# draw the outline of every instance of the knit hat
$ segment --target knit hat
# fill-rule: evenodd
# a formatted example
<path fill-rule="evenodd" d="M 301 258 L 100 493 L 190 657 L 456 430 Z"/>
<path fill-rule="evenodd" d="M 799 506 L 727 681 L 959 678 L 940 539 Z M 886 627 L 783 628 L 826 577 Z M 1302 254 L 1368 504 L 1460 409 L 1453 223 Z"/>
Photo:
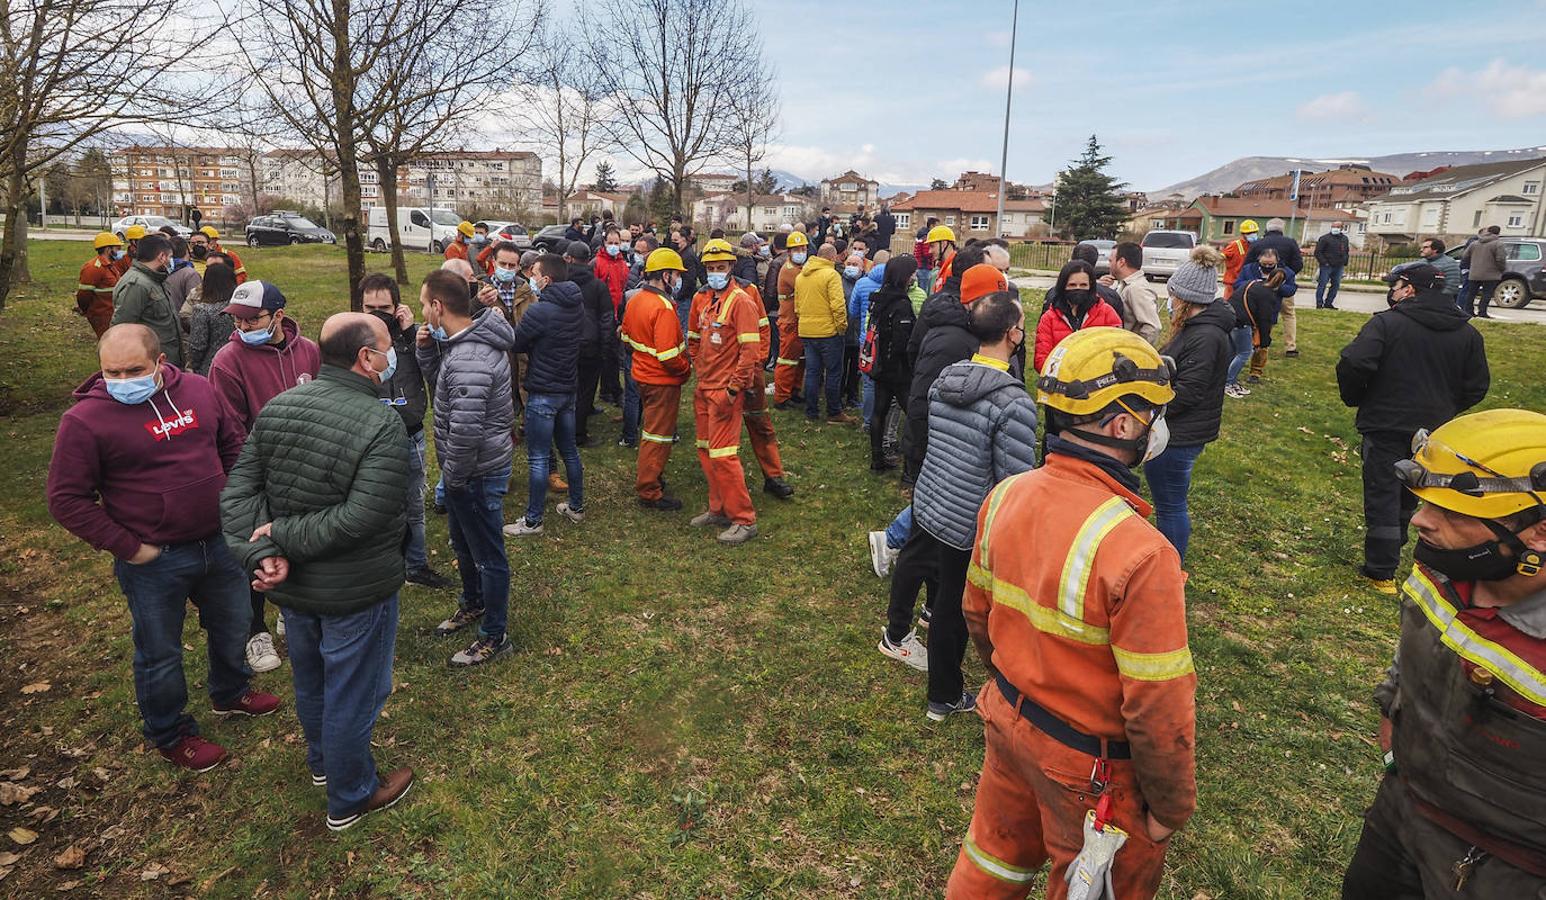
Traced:
<path fill-rule="evenodd" d="M 754 232 L 747 232 L 742 235 L 740 239 L 740 246 L 749 248 L 758 246 L 761 242 L 759 235 Z"/>
<path fill-rule="evenodd" d="M 964 305 L 989 294 L 1009 290 L 1006 276 L 994 266 L 984 263 L 979 263 L 966 270 L 962 275 L 960 286 L 960 299 Z"/>
<path fill-rule="evenodd" d="M 1181 264 L 1170 278 L 1167 285 L 1171 295 L 1185 302 L 1205 305 L 1213 302 L 1217 295 L 1219 282 L 1218 264 L 1222 262 L 1222 255 L 1211 246 L 1202 245 L 1193 249 L 1187 262 Z"/>
<path fill-rule="evenodd" d="M 523 268 L 530 268 L 540 258 L 541 254 L 538 250 L 528 249 L 522 253 L 520 260 L 520 266 Z"/>

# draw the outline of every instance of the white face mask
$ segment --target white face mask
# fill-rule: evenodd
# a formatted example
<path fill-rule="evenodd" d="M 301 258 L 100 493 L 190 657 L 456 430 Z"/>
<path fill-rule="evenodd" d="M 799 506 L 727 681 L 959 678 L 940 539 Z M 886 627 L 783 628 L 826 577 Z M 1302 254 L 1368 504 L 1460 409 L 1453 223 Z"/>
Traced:
<path fill-rule="evenodd" d="M 1158 415 L 1149 428 L 1147 444 L 1139 464 L 1147 463 L 1163 453 L 1168 446 L 1169 436 L 1169 429 L 1164 415 Z"/>

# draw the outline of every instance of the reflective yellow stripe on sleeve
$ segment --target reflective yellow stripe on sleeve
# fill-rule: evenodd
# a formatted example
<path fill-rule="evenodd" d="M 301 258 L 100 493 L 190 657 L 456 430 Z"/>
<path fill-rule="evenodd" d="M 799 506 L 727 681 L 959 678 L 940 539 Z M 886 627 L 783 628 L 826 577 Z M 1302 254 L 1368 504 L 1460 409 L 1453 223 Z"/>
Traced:
<path fill-rule="evenodd" d="M 775 360 L 777 365 L 792 366 L 798 365 L 804 360 L 779 357 Z"/>
<path fill-rule="evenodd" d="M 1144 653 L 1126 650 L 1113 644 L 1111 648 L 1119 673 L 1124 676 L 1136 680 L 1153 682 L 1170 680 L 1192 673 L 1194 669 L 1192 657 L 1187 646 L 1171 651 L 1155 653 Z"/>
<path fill-rule="evenodd" d="M 1419 607 L 1432 625 L 1439 631 L 1442 642 L 1461 657 L 1489 671 L 1528 701 L 1540 706 L 1546 706 L 1546 681 L 1541 672 L 1504 647 L 1477 634 L 1458 618 L 1457 610 L 1448 602 L 1439 588 L 1419 570 L 1414 568 L 1404 587 L 1406 593 Z"/>
<path fill-rule="evenodd" d="M 77 291 L 88 291 L 100 294 L 111 294 L 115 290 L 111 287 L 103 287 L 95 286 L 83 283 L 77 285 Z"/>
<path fill-rule="evenodd" d="M 654 355 L 662 362 L 668 361 L 685 352 L 686 348 L 685 343 L 665 351 L 656 352 Z"/>
<path fill-rule="evenodd" d="M 761 339 L 759 333 L 742 333 L 737 336 L 738 343 L 758 343 Z"/>
<path fill-rule="evenodd" d="M 701 337 L 700 333 L 695 331 L 688 331 L 686 336 L 690 339 L 700 339 Z"/>
<path fill-rule="evenodd" d="M 765 316 L 758 320 L 759 327 L 769 327 L 770 323 L 769 319 Z"/>

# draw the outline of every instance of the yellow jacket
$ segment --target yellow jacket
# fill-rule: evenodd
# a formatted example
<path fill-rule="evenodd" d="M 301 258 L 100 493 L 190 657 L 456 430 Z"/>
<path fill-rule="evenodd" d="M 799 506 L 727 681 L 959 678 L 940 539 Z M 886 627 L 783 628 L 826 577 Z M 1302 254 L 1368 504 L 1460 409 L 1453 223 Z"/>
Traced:
<path fill-rule="evenodd" d="M 821 338 L 845 335 L 847 330 L 847 313 L 840 275 L 832 262 L 818 256 L 811 256 L 794 282 L 794 301 L 798 319 L 798 337 L 803 338 Z"/>

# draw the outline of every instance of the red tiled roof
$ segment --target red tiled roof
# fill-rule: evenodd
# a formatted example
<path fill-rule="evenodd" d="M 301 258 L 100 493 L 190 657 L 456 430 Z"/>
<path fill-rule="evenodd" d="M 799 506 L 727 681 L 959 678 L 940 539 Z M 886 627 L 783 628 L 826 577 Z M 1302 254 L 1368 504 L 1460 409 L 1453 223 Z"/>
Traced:
<path fill-rule="evenodd" d="M 965 213 L 996 213 L 998 208 L 998 196 L 997 192 L 969 190 L 924 190 L 909 198 L 892 204 L 892 210 L 954 210 Z M 1041 199 L 1005 200 L 1005 210 L 1015 212 L 1036 212 L 1045 210 L 1045 204 Z"/>

